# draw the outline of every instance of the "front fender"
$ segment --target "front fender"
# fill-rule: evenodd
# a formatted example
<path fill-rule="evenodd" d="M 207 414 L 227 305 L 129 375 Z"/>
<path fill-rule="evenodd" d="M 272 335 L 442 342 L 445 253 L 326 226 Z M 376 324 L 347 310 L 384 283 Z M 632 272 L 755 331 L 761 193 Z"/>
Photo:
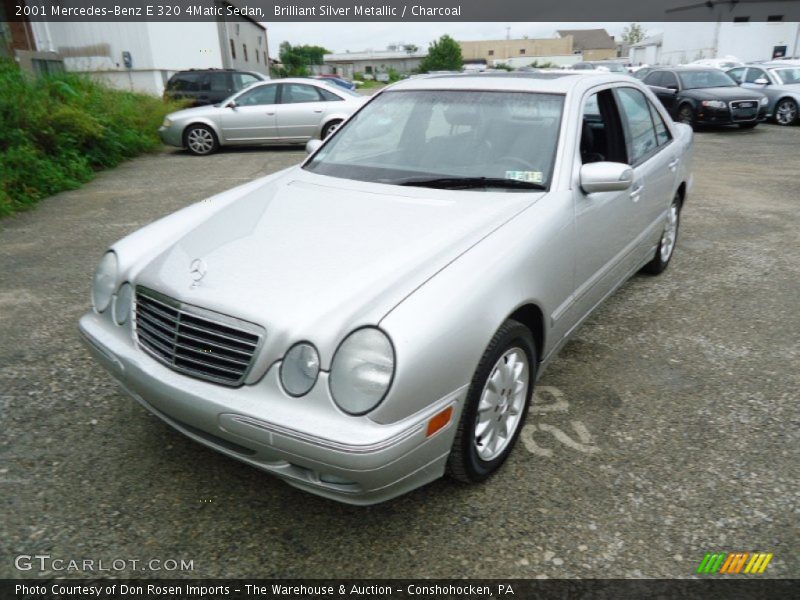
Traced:
<path fill-rule="evenodd" d="M 480 359 L 495 332 L 519 306 L 535 304 L 544 316 L 545 356 L 559 336 L 550 326 L 550 317 L 569 295 L 573 285 L 574 235 L 571 191 L 548 194 L 502 225 L 430 279 L 399 304 L 381 320 L 380 325 L 392 339 L 396 355 L 396 372 L 394 381 L 386 399 L 368 416 L 379 423 L 393 423 L 423 410 L 431 403 L 470 383 Z"/>

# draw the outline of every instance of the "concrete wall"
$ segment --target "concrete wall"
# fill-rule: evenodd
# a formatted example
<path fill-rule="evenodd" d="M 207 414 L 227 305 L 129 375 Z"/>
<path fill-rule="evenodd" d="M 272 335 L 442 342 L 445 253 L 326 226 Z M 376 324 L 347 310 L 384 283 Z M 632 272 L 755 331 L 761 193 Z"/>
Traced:
<path fill-rule="evenodd" d="M 703 58 L 721 58 L 731 55 L 743 61 L 766 60 L 771 58 L 773 47 L 777 45 L 787 45 L 789 54 L 797 54 L 800 50 L 797 46 L 800 24 L 779 22 L 771 23 L 735 23 L 728 21 L 717 23 L 665 23 L 662 48 L 660 57 L 661 63 L 675 65 Z"/>
<path fill-rule="evenodd" d="M 652 45 L 641 47 L 635 47 L 630 49 L 630 63 L 633 65 L 653 65 L 658 63 L 660 59 L 660 54 L 661 46 Z"/>
<path fill-rule="evenodd" d="M 573 54 L 572 40 L 572 36 L 567 36 L 563 38 L 498 40 L 458 41 L 461 47 L 463 60 L 469 60 L 482 59 L 488 61 L 502 61 L 514 57 L 532 57 Z"/>
<path fill-rule="evenodd" d="M 583 60 L 589 61 L 610 59 L 617 58 L 616 48 L 609 48 L 607 49 L 587 49 L 582 52 Z"/>
<path fill-rule="evenodd" d="M 512 67 L 517 68 L 525 66 L 530 66 L 535 60 L 540 64 L 547 63 L 551 63 L 561 67 L 569 66 L 581 61 L 582 59 L 581 55 L 570 54 L 564 55 L 543 56 L 535 57 L 514 57 L 504 60 L 498 60 L 488 63 L 494 66 L 501 64 L 505 64 Z"/>

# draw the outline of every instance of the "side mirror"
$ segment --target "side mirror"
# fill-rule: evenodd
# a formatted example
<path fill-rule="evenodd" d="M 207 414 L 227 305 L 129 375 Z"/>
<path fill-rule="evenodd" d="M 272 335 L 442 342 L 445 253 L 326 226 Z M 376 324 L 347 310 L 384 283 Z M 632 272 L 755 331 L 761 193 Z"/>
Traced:
<path fill-rule="evenodd" d="M 310 155 L 314 153 L 322 144 L 322 140 L 318 139 L 312 139 L 307 142 L 305 147 L 306 153 Z"/>
<path fill-rule="evenodd" d="M 665 88 L 675 93 L 679 92 L 678 91 L 678 87 L 675 85 L 669 85 Z"/>
<path fill-rule="evenodd" d="M 633 181 L 633 171 L 629 165 L 621 163 L 611 162 L 597 162 L 583 165 L 580 170 L 580 183 L 581 187 L 585 193 L 589 194 L 597 192 L 618 191 L 629 189 Z"/>
<path fill-rule="evenodd" d="M 754 83 L 758 85 L 768 85 L 769 83 L 769 81 L 765 78 L 759 78 L 755 80 Z"/>
<path fill-rule="evenodd" d="M 238 105 L 235 100 L 232 100 L 226 104 L 225 107 L 228 108 L 235 109 Z"/>

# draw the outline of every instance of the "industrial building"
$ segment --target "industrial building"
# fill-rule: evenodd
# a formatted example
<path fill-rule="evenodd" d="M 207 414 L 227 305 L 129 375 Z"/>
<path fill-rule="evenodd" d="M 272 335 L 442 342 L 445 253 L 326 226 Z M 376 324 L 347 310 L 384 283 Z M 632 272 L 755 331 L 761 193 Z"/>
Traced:
<path fill-rule="evenodd" d="M 46 72 L 61 68 L 70 71 L 86 73 L 103 80 L 115 87 L 161 95 L 168 79 L 174 72 L 187 69 L 232 68 L 269 73 L 267 30 L 261 23 L 243 16 L 225 16 L 224 12 L 213 21 L 182 22 L 179 27 L 167 22 L 75 22 L 18 21 L 0 24 L 0 52 L 15 58 L 23 68 L 36 72 Z M 0 0 L 2 9 L 7 15 L 16 1 Z M 235 4 L 236 0 L 227 0 L 218 4 Z"/>

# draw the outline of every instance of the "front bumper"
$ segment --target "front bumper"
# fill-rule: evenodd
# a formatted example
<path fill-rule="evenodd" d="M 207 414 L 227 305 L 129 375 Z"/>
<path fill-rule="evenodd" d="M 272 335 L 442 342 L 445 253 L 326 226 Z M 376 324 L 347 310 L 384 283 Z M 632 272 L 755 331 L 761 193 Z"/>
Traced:
<path fill-rule="evenodd" d="M 183 144 L 182 133 L 174 124 L 168 127 L 161 126 L 158 131 L 161 141 L 165 144 L 183 148 Z"/>
<path fill-rule="evenodd" d="M 303 414 L 305 398 L 291 398 L 280 390 L 277 364 L 256 384 L 233 389 L 191 378 L 173 371 L 137 348 L 129 328 L 115 326 L 103 316 L 90 312 L 80 319 L 79 328 L 85 343 L 99 361 L 120 383 L 125 391 L 151 412 L 187 436 L 222 453 L 276 475 L 296 487 L 349 504 L 367 505 L 384 501 L 403 494 L 442 476 L 465 394 L 466 386 L 433 403 L 422 413 L 390 425 L 380 425 L 366 417 L 352 417 L 337 410 L 318 415 Z M 426 425 L 429 418 L 451 404 L 455 410 L 448 426 L 426 438 Z M 321 373 L 316 386 L 309 394 L 327 394 L 327 373 Z"/>
<path fill-rule="evenodd" d="M 764 106 L 759 106 L 757 110 L 749 111 L 734 111 L 729 107 L 723 108 L 699 107 L 696 115 L 696 119 L 699 124 L 718 125 L 724 125 L 744 123 L 756 123 L 765 121 L 768 117 L 768 108 L 765 104 Z"/>

